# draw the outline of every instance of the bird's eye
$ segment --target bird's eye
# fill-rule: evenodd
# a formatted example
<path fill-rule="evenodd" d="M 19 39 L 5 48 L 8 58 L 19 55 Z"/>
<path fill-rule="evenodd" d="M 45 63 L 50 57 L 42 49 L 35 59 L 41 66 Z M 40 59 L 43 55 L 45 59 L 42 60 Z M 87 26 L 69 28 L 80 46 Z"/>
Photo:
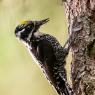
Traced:
<path fill-rule="evenodd" d="M 31 24 L 28 25 L 24 28 L 29 31 L 33 29 L 33 25 Z"/>
<path fill-rule="evenodd" d="M 32 27 L 29 25 L 26 27 L 30 29 Z"/>
<path fill-rule="evenodd" d="M 30 27 L 32 26 L 28 25 L 24 28 L 28 31 L 32 28 Z"/>

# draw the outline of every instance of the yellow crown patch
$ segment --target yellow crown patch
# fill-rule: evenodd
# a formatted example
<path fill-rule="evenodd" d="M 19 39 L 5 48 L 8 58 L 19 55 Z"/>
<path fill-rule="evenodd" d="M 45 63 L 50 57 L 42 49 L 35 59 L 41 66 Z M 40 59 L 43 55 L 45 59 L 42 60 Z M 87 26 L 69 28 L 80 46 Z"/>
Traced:
<path fill-rule="evenodd" d="M 29 22 L 27 21 L 22 21 L 21 24 L 27 24 Z"/>

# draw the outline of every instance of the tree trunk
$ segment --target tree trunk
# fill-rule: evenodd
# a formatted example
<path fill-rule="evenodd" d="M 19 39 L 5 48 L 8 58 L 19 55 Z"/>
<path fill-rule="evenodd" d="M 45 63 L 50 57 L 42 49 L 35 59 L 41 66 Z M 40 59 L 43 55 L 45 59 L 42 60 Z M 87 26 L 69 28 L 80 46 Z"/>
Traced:
<path fill-rule="evenodd" d="M 69 34 L 71 34 L 71 40 L 72 56 L 71 72 L 72 80 L 72 86 L 74 93 L 74 95 L 95 95 L 95 0 L 68 0 L 63 3 L 65 3 L 66 13 L 68 20 L 69 27 L 68 25 Z"/>

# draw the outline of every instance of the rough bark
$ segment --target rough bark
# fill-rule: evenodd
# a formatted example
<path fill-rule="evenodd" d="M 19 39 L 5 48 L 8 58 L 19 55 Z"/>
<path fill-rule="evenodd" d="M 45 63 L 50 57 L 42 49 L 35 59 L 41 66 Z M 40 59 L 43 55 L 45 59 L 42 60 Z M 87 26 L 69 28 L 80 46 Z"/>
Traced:
<path fill-rule="evenodd" d="M 72 34 L 71 39 L 70 43 L 71 41 L 72 55 L 71 73 L 72 79 L 72 86 L 74 93 L 74 95 L 95 95 L 95 0 L 67 0 L 67 1 L 63 3 L 65 3 L 66 13 L 68 20 L 69 27 L 68 25 L 69 34 Z"/>

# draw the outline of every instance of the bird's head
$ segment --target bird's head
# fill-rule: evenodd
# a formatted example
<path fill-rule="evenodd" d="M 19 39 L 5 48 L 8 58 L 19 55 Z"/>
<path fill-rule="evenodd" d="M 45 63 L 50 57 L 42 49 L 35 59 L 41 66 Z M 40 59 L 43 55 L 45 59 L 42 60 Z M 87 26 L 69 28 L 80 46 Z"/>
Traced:
<path fill-rule="evenodd" d="M 24 41 L 30 41 L 31 37 L 33 37 L 34 33 L 37 32 L 40 27 L 41 26 L 49 21 L 48 17 L 47 19 L 46 19 L 39 21 L 25 21 L 21 24 L 16 27 L 15 32 L 16 37 Z"/>

